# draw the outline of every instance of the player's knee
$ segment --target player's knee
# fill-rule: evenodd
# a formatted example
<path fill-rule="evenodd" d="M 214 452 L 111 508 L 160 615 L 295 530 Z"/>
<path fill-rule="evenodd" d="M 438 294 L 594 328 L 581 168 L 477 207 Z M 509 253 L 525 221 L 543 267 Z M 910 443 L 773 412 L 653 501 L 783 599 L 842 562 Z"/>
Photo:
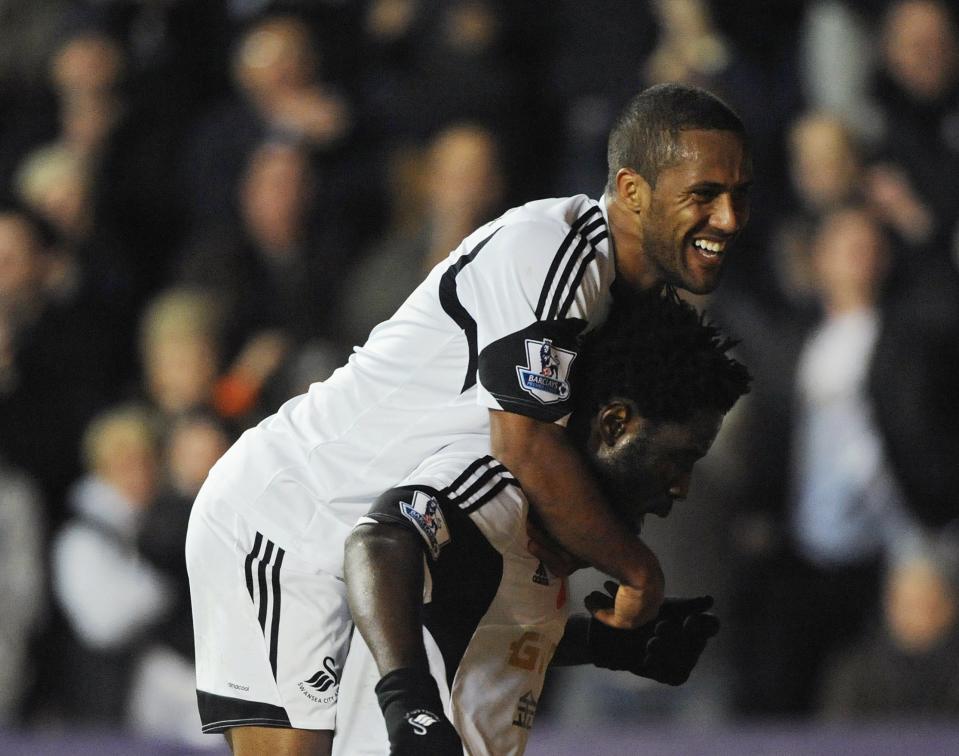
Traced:
<path fill-rule="evenodd" d="M 286 756 L 330 756 L 332 749 L 333 732 L 326 730 L 307 730 L 287 728 L 275 728 L 247 726 L 232 728 L 225 733 L 229 745 L 234 756 L 259 756 L 263 754 L 282 754 Z"/>

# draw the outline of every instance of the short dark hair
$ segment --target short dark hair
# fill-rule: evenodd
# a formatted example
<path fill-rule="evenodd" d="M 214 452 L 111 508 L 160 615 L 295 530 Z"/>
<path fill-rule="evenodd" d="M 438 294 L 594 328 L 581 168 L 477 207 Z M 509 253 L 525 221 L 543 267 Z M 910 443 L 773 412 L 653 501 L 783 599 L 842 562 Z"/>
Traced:
<path fill-rule="evenodd" d="M 575 410 L 586 410 L 590 415 L 615 398 L 634 402 L 640 416 L 652 422 L 685 422 L 698 412 L 710 409 L 724 414 L 748 391 L 751 378 L 747 368 L 726 353 L 737 343 L 724 335 L 692 306 L 681 300 L 670 286 L 641 293 L 616 302 L 606 323 L 585 337 L 581 350 L 580 397 Z"/>
<path fill-rule="evenodd" d="M 740 135 L 744 144 L 749 145 L 745 128 L 739 116 L 720 98 L 704 89 L 680 84 L 669 83 L 656 85 L 646 89 L 633 98 L 621 113 L 610 131 L 607 150 L 608 166 L 607 189 L 611 191 L 615 188 L 617 172 L 623 168 L 630 168 L 638 173 L 653 187 L 661 170 L 675 163 L 678 158 L 678 137 L 681 131 L 698 129 L 730 131 Z"/>

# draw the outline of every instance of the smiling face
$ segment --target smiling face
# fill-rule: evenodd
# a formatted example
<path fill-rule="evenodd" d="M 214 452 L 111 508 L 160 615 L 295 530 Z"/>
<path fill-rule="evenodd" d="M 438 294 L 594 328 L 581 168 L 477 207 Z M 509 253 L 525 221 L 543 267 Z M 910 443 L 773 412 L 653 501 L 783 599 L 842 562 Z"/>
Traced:
<path fill-rule="evenodd" d="M 618 246 L 617 268 L 628 284 L 636 288 L 646 289 L 665 282 L 697 294 L 710 293 L 718 284 L 725 258 L 733 241 L 746 224 L 749 214 L 748 193 L 752 178 L 750 160 L 741 136 L 731 131 L 711 130 L 685 130 L 677 138 L 677 161 L 660 170 L 653 187 L 637 174 L 631 173 L 640 188 L 634 211 L 638 220 L 639 244 L 631 248 Z"/>
<path fill-rule="evenodd" d="M 619 511 L 634 521 L 648 512 L 664 518 L 670 513 L 673 501 L 687 497 L 694 464 L 708 452 L 721 426 L 723 414 L 716 410 L 702 410 L 683 422 L 650 422 L 636 414 L 635 406 L 628 402 L 614 401 L 601 408 L 594 419 L 589 445 L 589 460 L 610 500 Z"/>

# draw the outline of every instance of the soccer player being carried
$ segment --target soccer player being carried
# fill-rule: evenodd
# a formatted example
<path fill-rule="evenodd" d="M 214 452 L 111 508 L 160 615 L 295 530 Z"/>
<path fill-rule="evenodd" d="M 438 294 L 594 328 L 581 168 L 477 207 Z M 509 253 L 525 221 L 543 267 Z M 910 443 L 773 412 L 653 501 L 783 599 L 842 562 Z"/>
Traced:
<path fill-rule="evenodd" d="M 423 479 L 423 465 L 441 450 L 475 450 L 478 440 L 489 443 L 492 455 L 515 476 L 543 528 L 570 553 L 620 582 L 613 606 L 598 615 L 612 627 L 636 628 L 657 615 L 664 596 L 664 578 L 656 556 L 620 517 L 565 428 L 577 387 L 578 338 L 604 322 L 613 299 L 628 299 L 665 283 L 697 293 L 710 292 L 718 283 L 729 249 L 747 220 L 751 159 L 742 122 L 724 103 L 703 89 L 665 84 L 643 91 L 628 105 L 609 135 L 609 184 L 599 201 L 583 195 L 527 203 L 480 227 L 430 273 L 390 319 L 376 327 L 346 365 L 246 432 L 213 468 L 194 505 L 186 547 L 194 614 L 198 697 L 205 732 L 225 732 L 235 753 L 329 753 L 335 723 L 338 684 L 352 629 L 343 580 L 343 546 L 353 526 L 383 491 Z M 418 573 L 420 562 L 395 567 Z"/>
<path fill-rule="evenodd" d="M 719 621 L 707 611 L 712 599 L 666 600 L 654 619 L 636 629 L 615 629 L 588 615 L 567 616 L 566 581 L 528 551 L 524 523 L 535 514 L 513 474 L 480 447 L 470 460 L 463 449 L 440 452 L 423 467 L 422 482 L 388 490 L 358 524 L 346 545 L 346 575 L 353 618 L 366 643 L 354 640 L 343 685 L 335 753 L 453 756 L 463 753 L 515 756 L 524 752 L 548 663 L 582 663 L 625 670 L 673 685 L 684 683 Z M 674 501 L 686 496 L 694 464 L 707 453 L 727 412 L 748 389 L 747 368 L 725 354 L 732 344 L 670 291 L 664 295 L 654 292 L 616 304 L 606 325 L 588 335 L 580 349 L 582 370 L 567 432 L 625 525 L 637 532 L 645 513 L 667 516 Z M 371 721 L 370 707 L 358 703 L 374 686 L 386 721 Z M 587 599 L 587 607 L 598 613 L 609 611 L 614 599 L 597 592 Z M 397 561 L 426 563 L 424 572 L 396 568 Z M 423 609 L 411 617 L 402 607 L 413 602 Z M 606 584 L 612 595 L 618 593 L 616 583 Z"/>

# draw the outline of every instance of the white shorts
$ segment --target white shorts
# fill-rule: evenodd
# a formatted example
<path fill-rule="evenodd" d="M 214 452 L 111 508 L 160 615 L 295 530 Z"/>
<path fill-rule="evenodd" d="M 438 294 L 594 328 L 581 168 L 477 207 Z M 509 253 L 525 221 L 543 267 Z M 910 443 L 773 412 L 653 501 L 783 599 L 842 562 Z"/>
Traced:
<path fill-rule="evenodd" d="M 341 571 L 343 541 L 350 528 L 331 528 L 326 535 L 326 548 L 311 561 L 265 536 L 228 497 L 243 489 L 234 481 L 226 486 L 212 475 L 200 492 L 193 507 L 186 545 L 194 623 L 198 702 L 204 732 L 214 733 L 238 726 L 266 726 L 334 730 L 341 677 L 353 629 L 343 580 L 330 572 L 335 561 Z M 400 485 L 419 484 L 443 488 L 464 471 L 478 456 L 477 451 L 465 445 L 451 446 L 425 461 Z M 474 498 L 484 496 L 489 484 L 479 483 Z M 463 484 L 464 489 L 477 480 L 482 470 Z M 286 504 L 300 489 L 292 489 L 283 500 Z M 369 510 L 373 502 L 357 506 L 362 513 Z M 478 450 L 487 451 L 485 438 Z"/>
<path fill-rule="evenodd" d="M 186 543 L 187 566 L 189 571 L 196 646 L 197 695 L 204 732 L 217 733 L 232 727 L 250 725 L 333 731 L 340 678 L 352 630 L 343 581 L 299 559 L 254 530 L 233 507 L 202 492 L 194 505 Z"/>

